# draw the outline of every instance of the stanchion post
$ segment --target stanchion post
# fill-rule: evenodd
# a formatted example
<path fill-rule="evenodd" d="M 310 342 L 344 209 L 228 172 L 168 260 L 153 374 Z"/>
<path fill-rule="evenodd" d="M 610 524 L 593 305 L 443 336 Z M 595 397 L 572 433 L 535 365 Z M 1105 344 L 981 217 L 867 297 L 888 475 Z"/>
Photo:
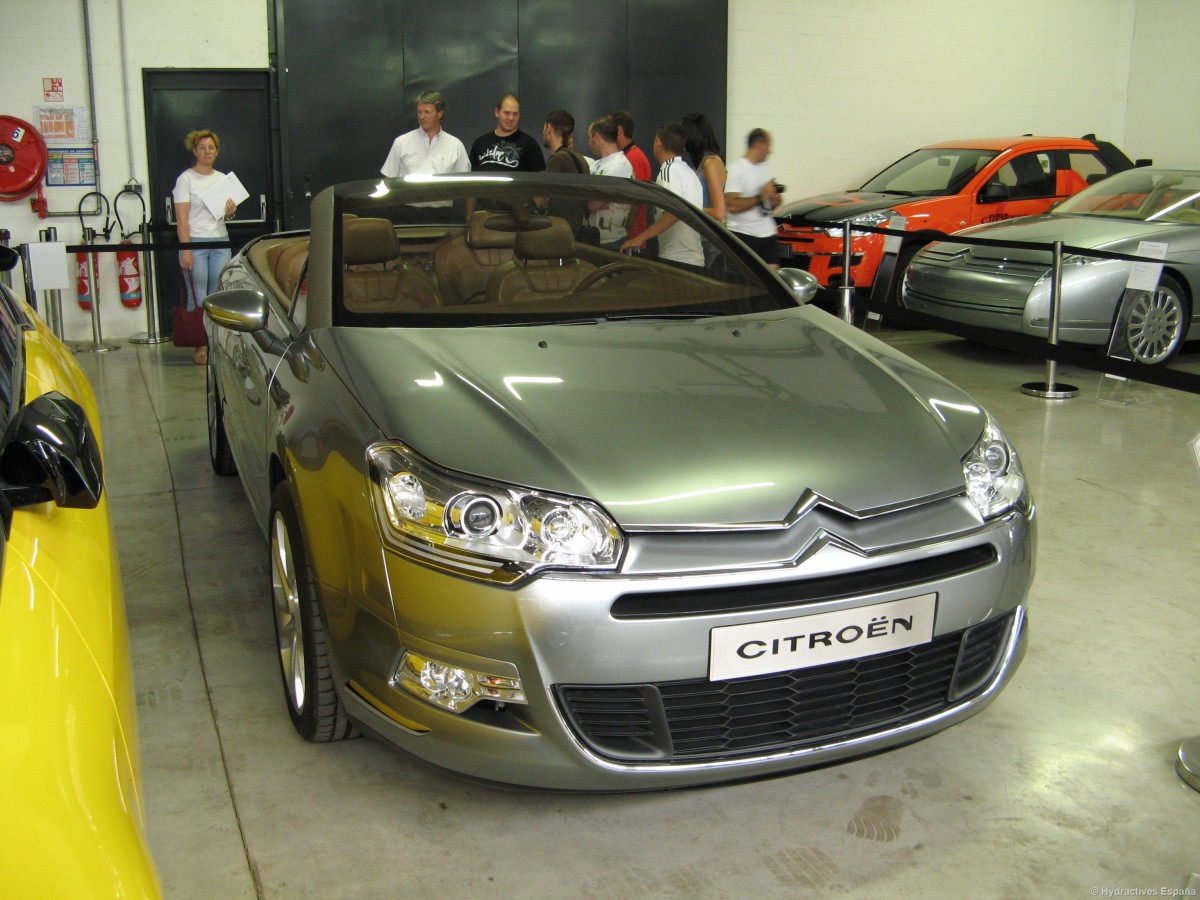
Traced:
<path fill-rule="evenodd" d="M 88 254 L 90 261 L 90 270 L 92 277 L 91 321 L 93 338 L 91 342 L 74 342 L 68 345 L 75 352 L 107 352 L 119 349 L 119 345 L 105 343 L 102 338 L 102 334 L 99 307 L 100 296 L 99 281 L 99 265 L 98 254 Z M 90 244 L 95 241 L 96 230 L 86 226 L 83 231 L 83 240 L 85 244 Z"/>
<path fill-rule="evenodd" d="M 841 319 L 849 324 L 853 324 L 853 307 L 854 285 L 851 269 L 852 257 L 852 228 L 851 223 L 848 218 L 843 224 L 843 255 L 842 284 L 839 290 L 839 315 Z"/>
<path fill-rule="evenodd" d="M 1063 253 L 1063 241 L 1055 241 L 1053 245 L 1053 255 L 1050 290 L 1050 326 L 1048 340 L 1050 347 L 1057 347 L 1060 315 Z M 1023 393 L 1045 399 L 1068 399 L 1079 395 L 1079 388 L 1072 385 L 1056 383 L 1056 361 L 1051 357 L 1047 361 L 1045 382 L 1031 382 L 1023 384 L 1021 388 Z"/>
<path fill-rule="evenodd" d="M 159 309 L 155 286 L 154 257 L 149 224 L 143 221 L 139 228 L 142 244 L 142 290 L 146 302 L 147 322 L 147 333 L 132 336 L 128 339 L 132 344 L 153 345 L 165 342 L 170 339 L 161 336 L 159 332 Z"/>

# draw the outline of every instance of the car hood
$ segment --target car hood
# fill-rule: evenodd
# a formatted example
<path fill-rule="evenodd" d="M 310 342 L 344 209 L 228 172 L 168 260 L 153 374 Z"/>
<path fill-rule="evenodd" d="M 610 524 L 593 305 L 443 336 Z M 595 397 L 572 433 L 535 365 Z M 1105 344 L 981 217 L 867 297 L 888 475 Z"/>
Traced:
<path fill-rule="evenodd" d="M 703 320 L 445 329 L 329 329 L 314 335 L 319 350 L 387 436 L 403 441 L 423 456 L 451 470 L 597 500 L 625 527 L 776 524 L 786 520 L 809 491 L 854 514 L 869 513 L 964 489 L 961 460 L 982 432 L 985 414 L 964 393 L 920 365 L 817 309 L 804 308 L 776 313 Z"/>
<path fill-rule="evenodd" d="M 919 196 L 852 191 L 830 193 L 812 197 L 786 204 L 775 213 L 777 219 L 791 219 L 793 224 L 835 222 L 874 211 L 887 209 L 923 198 Z"/>
<path fill-rule="evenodd" d="M 1065 246 L 1119 252 L 1134 252 L 1139 241 L 1159 238 L 1165 235 L 1179 235 L 1180 225 L 1172 223 L 1147 222 L 1098 216 L 1060 215 L 1045 214 L 1025 217 L 1006 222 L 982 225 L 962 230 L 958 234 L 992 240 L 1050 244 L 1061 240 Z M 974 259 L 1019 260 L 1024 259 L 1046 261 L 1049 250 L 1041 250 L 980 245 L 970 245 L 970 254 Z M 937 245 L 945 251 L 955 248 L 954 241 L 944 241 Z"/>

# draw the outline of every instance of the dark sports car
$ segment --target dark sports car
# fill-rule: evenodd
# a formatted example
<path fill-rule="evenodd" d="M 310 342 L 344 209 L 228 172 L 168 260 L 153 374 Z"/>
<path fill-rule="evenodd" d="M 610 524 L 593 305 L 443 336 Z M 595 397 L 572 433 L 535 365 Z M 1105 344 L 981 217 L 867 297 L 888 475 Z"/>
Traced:
<path fill-rule="evenodd" d="M 978 711 L 1009 681 L 1022 655 L 1034 546 L 1033 504 L 1015 452 L 992 417 L 954 386 L 878 341 L 801 302 L 814 286 L 804 272 L 773 273 L 723 229 L 668 191 L 623 178 L 519 175 L 432 177 L 333 186 L 314 198 L 311 230 L 259 238 L 235 257 L 205 305 L 211 322 L 208 402 L 213 467 L 239 476 L 270 546 L 273 600 L 285 699 L 296 730 L 310 741 L 333 741 L 366 729 L 428 762 L 477 778 L 547 788 L 586 790 L 656 789 L 767 775 L 876 751 L 928 735 Z M 676 220 L 651 251 L 630 257 L 612 250 L 641 208 Z M 692 251 L 700 237 L 717 249 L 710 266 Z"/>

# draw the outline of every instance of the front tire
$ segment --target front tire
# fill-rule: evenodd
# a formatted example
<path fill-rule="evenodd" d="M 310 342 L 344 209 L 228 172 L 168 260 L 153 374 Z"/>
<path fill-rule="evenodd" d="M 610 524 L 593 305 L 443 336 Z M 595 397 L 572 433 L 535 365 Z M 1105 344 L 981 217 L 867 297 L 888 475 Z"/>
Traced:
<path fill-rule="evenodd" d="M 1126 344 L 1133 359 L 1140 364 L 1160 366 L 1167 364 L 1182 346 L 1190 324 L 1190 304 L 1184 290 L 1177 280 L 1168 274 L 1163 274 L 1154 292 L 1138 292 L 1131 303 L 1126 331 Z"/>
<path fill-rule="evenodd" d="M 315 586 L 294 501 L 287 483 L 282 481 L 273 491 L 270 535 L 271 575 L 275 628 L 282 680 L 290 716 L 296 731 L 307 740 L 316 743 L 338 741 L 354 735 L 354 729 L 337 694 L 329 659 L 328 644 L 316 596 Z"/>

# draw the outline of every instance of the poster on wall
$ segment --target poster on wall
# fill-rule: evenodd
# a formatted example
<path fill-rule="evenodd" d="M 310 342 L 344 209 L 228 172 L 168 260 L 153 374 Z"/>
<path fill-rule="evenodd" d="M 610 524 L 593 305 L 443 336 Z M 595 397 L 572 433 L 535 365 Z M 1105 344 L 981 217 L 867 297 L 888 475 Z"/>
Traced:
<path fill-rule="evenodd" d="M 60 77 L 47 77 L 42 79 L 43 85 L 43 99 L 47 102 L 56 102 L 60 103 L 64 101 L 63 79 Z"/>
<path fill-rule="evenodd" d="M 48 145 L 85 144 L 92 142 L 92 125 L 87 108 L 82 106 L 35 105 L 33 123 L 45 140 Z"/>
<path fill-rule="evenodd" d="M 45 178 L 45 182 L 48 187 L 74 186 L 93 186 L 97 185 L 95 150 L 90 147 L 76 148 L 48 147 L 48 160 Z"/>

